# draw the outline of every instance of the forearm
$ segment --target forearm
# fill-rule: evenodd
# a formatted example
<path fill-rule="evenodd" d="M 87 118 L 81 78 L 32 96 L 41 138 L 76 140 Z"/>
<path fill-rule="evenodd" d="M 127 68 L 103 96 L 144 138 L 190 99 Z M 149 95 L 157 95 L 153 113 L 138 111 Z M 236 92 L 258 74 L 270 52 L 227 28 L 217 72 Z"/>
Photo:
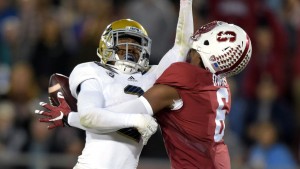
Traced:
<path fill-rule="evenodd" d="M 92 133 L 99 134 L 111 132 L 115 131 L 115 129 L 110 130 L 106 130 L 102 129 L 103 130 L 98 130 L 91 128 L 87 128 L 81 125 L 80 120 L 80 116 L 78 112 L 71 112 L 68 117 L 68 124 L 73 127 L 87 131 L 91 132 Z"/>
<path fill-rule="evenodd" d="M 194 31 L 193 15 L 192 10 L 192 0 L 181 0 L 180 3 L 180 7 L 178 20 L 176 32 L 175 46 L 179 47 L 180 48 L 179 52 L 181 57 L 185 57 L 189 48 L 190 37 L 191 37 Z"/>
<path fill-rule="evenodd" d="M 147 101 L 145 104 L 141 98 L 139 98 L 113 106 L 106 108 L 92 108 L 84 110 L 80 112 L 80 122 L 84 127 L 88 128 L 92 128 L 97 130 L 101 132 L 114 131 L 116 131 L 123 128 L 134 127 L 138 127 L 142 124 L 140 124 L 140 119 L 144 116 L 140 114 L 148 114 L 152 115 L 153 113 L 151 108 L 148 102 Z"/>
<path fill-rule="evenodd" d="M 178 21 L 176 31 L 176 36 L 174 46 L 163 56 L 158 65 L 157 72 L 156 71 L 157 77 L 157 78 L 163 73 L 165 69 L 169 67 L 172 63 L 177 62 L 182 62 L 186 60 L 187 53 L 190 48 L 190 37 L 192 36 L 194 29 L 192 10 L 192 0 L 181 0 L 180 3 L 180 7 Z"/>

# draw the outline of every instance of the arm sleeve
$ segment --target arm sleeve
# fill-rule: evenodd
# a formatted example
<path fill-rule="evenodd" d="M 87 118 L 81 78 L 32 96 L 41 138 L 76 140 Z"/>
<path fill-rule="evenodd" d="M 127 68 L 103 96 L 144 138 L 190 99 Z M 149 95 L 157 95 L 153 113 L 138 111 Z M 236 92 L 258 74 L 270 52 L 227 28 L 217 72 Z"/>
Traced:
<path fill-rule="evenodd" d="M 93 133 L 97 134 L 101 134 L 111 132 L 117 131 L 115 129 L 107 130 L 99 130 L 92 128 L 87 128 L 82 125 L 81 126 L 80 120 L 80 116 L 78 112 L 71 112 L 68 117 L 68 124 L 73 127 L 75 127 L 79 129 L 80 129 Z"/>
<path fill-rule="evenodd" d="M 92 128 L 97 130 L 103 133 L 108 132 L 116 131 L 123 128 L 134 127 L 138 127 L 142 126 L 143 120 L 140 118 L 143 118 L 142 114 L 152 115 L 153 113 L 152 109 L 150 105 L 145 98 L 143 101 L 141 98 L 138 98 L 133 100 L 116 105 L 106 108 L 90 108 L 86 110 L 80 114 L 80 122 L 84 127 L 88 128 Z"/>
<path fill-rule="evenodd" d="M 180 7 L 178 21 L 176 30 L 176 34 L 175 43 L 172 49 L 171 49 L 165 54 L 161 60 L 158 65 L 157 72 L 157 77 L 159 77 L 166 68 L 171 64 L 175 62 L 181 62 L 186 60 L 187 53 L 190 48 L 190 38 L 192 35 L 194 31 L 194 27 L 192 11 L 192 0 L 180 0 Z"/>
<path fill-rule="evenodd" d="M 86 130 L 86 128 L 81 125 L 80 122 L 80 117 L 78 112 L 70 112 L 68 116 L 68 124 L 73 127 L 80 128 L 78 129 Z"/>
<path fill-rule="evenodd" d="M 192 0 L 181 0 L 180 3 L 179 17 L 178 20 L 176 32 L 175 46 L 178 46 L 183 50 L 187 48 L 189 48 L 190 37 L 191 37 L 194 31 L 194 27 L 192 11 Z M 186 53 L 182 53 L 180 54 L 184 54 Z"/>

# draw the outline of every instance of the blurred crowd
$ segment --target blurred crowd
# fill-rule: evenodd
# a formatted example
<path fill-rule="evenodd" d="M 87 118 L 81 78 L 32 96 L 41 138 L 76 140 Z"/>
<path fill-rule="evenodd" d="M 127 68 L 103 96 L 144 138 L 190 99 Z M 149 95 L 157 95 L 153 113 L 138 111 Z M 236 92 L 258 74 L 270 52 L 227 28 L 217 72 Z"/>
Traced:
<path fill-rule="evenodd" d="M 179 7 L 179 0 L 0 0 L 0 169 L 65 169 L 73 166 L 84 145 L 85 134 L 78 129 L 66 128 L 47 130 L 47 125 L 38 122 L 38 117 L 34 114 L 34 110 L 39 108 L 39 101 L 48 101 L 48 79 L 54 73 L 60 73 L 68 76 L 76 64 L 84 62 L 99 60 L 96 54 L 100 36 L 105 27 L 113 21 L 123 18 L 132 18 L 144 26 L 153 42 L 151 60 L 151 64 L 157 64 L 164 53 L 173 46 Z M 228 79 L 231 86 L 232 95 L 232 109 L 227 118 L 225 141 L 229 147 L 233 169 L 294 169 L 299 168 L 300 160 L 300 34 L 300 0 L 194 0 L 193 4 L 195 29 L 204 24 L 213 20 L 221 20 L 239 25 L 246 30 L 252 41 L 253 51 L 250 63 L 242 73 L 235 77 Z M 150 140 L 142 153 L 141 158 L 167 160 L 161 136 L 158 131 Z"/>

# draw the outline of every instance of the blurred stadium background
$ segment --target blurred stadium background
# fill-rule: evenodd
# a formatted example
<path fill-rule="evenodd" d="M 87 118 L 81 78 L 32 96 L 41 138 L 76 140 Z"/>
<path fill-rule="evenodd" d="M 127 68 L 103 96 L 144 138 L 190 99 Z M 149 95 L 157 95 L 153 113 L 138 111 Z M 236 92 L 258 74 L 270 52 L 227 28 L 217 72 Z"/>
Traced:
<path fill-rule="evenodd" d="M 48 80 L 51 74 L 56 72 L 69 75 L 73 67 L 82 62 L 99 60 L 96 54 L 99 38 L 106 25 L 115 20 L 123 18 L 131 18 L 137 20 L 145 27 L 153 41 L 151 63 L 156 64 L 167 50 L 173 45 L 179 6 L 179 0 L 0 0 L 0 169 L 68 169 L 72 168 L 81 152 L 84 142 L 84 132 L 73 128 L 64 128 L 48 131 L 45 124 L 38 123 L 38 117 L 34 115 L 34 111 L 38 106 L 39 101 L 48 101 L 47 92 Z M 221 20 L 237 24 L 246 30 L 252 40 L 253 48 L 252 59 L 246 69 L 239 75 L 229 80 L 233 94 L 232 109 L 227 118 L 225 141 L 228 144 L 232 163 L 232 169 L 294 169 L 299 168 L 300 154 L 300 49 L 300 0 L 194 0 L 194 14 L 195 28 L 213 20 Z M 169 169 L 169 164 L 159 131 L 150 140 L 141 155 L 139 169 Z"/>

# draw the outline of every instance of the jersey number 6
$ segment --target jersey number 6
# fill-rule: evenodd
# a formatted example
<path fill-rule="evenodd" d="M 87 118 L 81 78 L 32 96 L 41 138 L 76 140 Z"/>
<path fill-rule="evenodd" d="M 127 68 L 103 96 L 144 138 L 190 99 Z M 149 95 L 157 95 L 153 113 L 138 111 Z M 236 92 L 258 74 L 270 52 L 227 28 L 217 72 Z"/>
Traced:
<path fill-rule="evenodd" d="M 221 141 L 224 135 L 225 123 L 225 117 L 227 110 L 225 107 L 226 107 L 229 100 L 229 94 L 227 89 L 225 88 L 219 88 L 216 93 L 217 97 L 218 107 L 216 111 L 216 117 L 215 122 L 216 126 L 215 130 L 214 141 L 217 142 Z"/>

